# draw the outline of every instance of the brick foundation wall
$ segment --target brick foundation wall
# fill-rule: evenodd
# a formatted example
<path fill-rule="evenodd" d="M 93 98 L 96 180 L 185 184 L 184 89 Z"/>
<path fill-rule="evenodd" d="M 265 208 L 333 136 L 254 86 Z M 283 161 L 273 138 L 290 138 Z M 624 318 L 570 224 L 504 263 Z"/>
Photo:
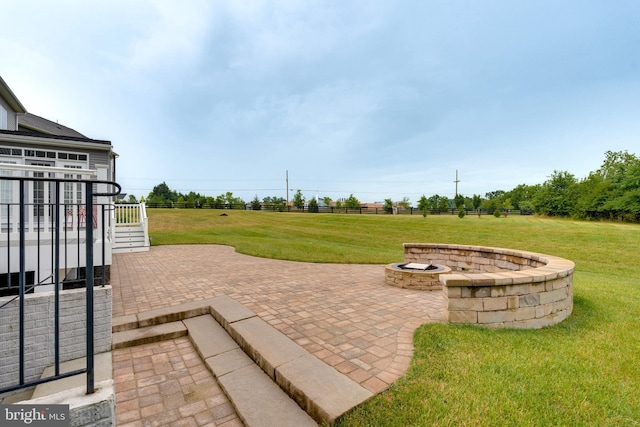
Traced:
<path fill-rule="evenodd" d="M 39 379 L 45 367 L 54 363 L 55 357 L 54 336 L 55 316 L 54 292 L 43 292 L 25 295 L 25 382 Z M 86 356 L 86 310 L 85 289 L 60 291 L 60 362 Z M 2 345 L 0 352 L 0 383 L 4 385 L 19 384 L 19 301 L 15 300 L 0 310 L 0 341 Z M 99 353 L 111 350 L 111 286 L 94 288 L 94 352 Z M 0 298 L 0 303 L 10 298 Z"/>

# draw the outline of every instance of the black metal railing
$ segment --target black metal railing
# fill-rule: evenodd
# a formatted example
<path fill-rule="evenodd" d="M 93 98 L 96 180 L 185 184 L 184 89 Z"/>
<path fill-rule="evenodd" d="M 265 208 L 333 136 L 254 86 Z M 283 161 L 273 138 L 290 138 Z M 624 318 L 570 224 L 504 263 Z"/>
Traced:
<path fill-rule="evenodd" d="M 1 191 L 0 210 L 0 248 L 6 247 L 6 260 L 0 260 L 0 266 L 6 262 L 6 271 L 2 268 L 4 283 L 0 283 L 1 295 L 10 297 L 0 303 L 0 311 L 18 304 L 18 317 L 9 321 L 18 328 L 18 355 L 17 382 L 9 385 L 0 383 L 0 395 L 56 380 L 86 373 L 86 394 L 94 393 L 94 284 L 105 285 L 106 279 L 105 253 L 110 250 L 110 241 L 107 237 L 111 215 L 106 215 L 112 207 L 110 198 L 120 193 L 121 187 L 116 182 L 68 178 L 0 176 Z M 42 286 L 49 286 L 54 294 L 53 333 L 54 375 L 34 380 L 25 378 L 26 329 L 25 316 L 25 296 Z M 60 294 L 65 285 L 59 273 L 84 270 L 84 285 L 86 289 L 86 367 L 70 372 L 61 373 L 60 322 Z M 95 232 L 101 233 L 102 259 L 96 263 L 94 259 L 94 248 Z M 102 196 L 109 199 L 98 203 L 97 198 Z M 112 191 L 96 191 L 98 187 Z M 27 271 L 27 256 L 31 265 Z M 96 271 L 100 277 L 100 281 L 96 281 Z M 84 257 L 81 249 L 84 244 Z"/>

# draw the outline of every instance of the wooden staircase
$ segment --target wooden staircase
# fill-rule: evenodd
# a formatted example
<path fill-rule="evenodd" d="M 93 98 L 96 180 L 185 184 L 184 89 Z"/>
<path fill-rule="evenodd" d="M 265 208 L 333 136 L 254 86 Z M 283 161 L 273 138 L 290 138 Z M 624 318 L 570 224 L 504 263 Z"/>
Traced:
<path fill-rule="evenodd" d="M 149 242 L 142 224 L 136 225 L 132 225 L 117 225 L 115 228 L 115 241 L 112 249 L 112 253 L 123 253 L 136 252 L 149 251 Z"/>
<path fill-rule="evenodd" d="M 116 223 L 114 230 L 113 240 L 112 253 L 124 253 L 149 251 L 150 243 L 150 239 L 148 235 L 148 220 L 146 212 L 146 206 L 144 202 L 137 204 L 127 204 L 117 203 L 114 207 L 114 216 Z"/>

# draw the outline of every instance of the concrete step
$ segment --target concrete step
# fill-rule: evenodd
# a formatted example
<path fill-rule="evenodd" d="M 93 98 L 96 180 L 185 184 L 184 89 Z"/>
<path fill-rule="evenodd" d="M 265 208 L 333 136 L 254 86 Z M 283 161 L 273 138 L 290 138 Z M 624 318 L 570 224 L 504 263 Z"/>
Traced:
<path fill-rule="evenodd" d="M 86 387 L 86 373 L 41 384 L 9 395 L 0 401 L 3 404 L 11 404 L 49 396 L 78 387 Z M 94 382 L 96 385 L 103 381 L 112 380 L 112 356 L 111 352 L 103 352 L 95 355 L 94 362 Z M 62 374 L 82 369 L 86 367 L 86 359 L 84 357 L 60 363 L 60 373 Z M 48 366 L 42 373 L 41 378 L 52 377 L 55 373 L 55 366 Z"/>
<path fill-rule="evenodd" d="M 50 396 L 73 388 L 86 386 L 87 377 L 85 373 L 37 385 L 30 399 L 35 399 L 46 396 Z M 105 352 L 94 355 L 94 383 L 97 384 L 105 380 L 112 379 L 112 352 Z M 80 358 L 60 363 L 60 373 L 64 373 L 82 369 L 86 367 L 86 358 Z M 41 378 L 46 378 L 54 375 L 55 371 L 55 366 L 48 366 L 43 372 Z"/>
<path fill-rule="evenodd" d="M 187 329 L 183 323 L 178 321 L 145 327 L 137 329 L 133 329 L 112 333 L 112 349 L 124 348 L 139 345 L 170 339 L 176 338 L 187 335 Z"/>
<path fill-rule="evenodd" d="M 310 415 L 317 421 L 333 424 L 339 416 L 370 398 L 373 394 L 357 383 L 317 358 L 279 331 L 256 316 L 229 324 L 229 333 L 249 357 L 284 390 Z"/>
<path fill-rule="evenodd" d="M 181 323 L 201 357 L 224 389 L 246 425 L 306 425 L 305 418 L 295 414 L 301 407 L 315 422 L 332 425 L 343 414 L 371 397 L 372 393 L 319 359 L 261 319 L 245 306 L 226 296 L 221 296 L 176 307 L 169 307 L 119 319 L 114 319 L 114 339 L 121 334 L 132 334 L 135 330 L 128 329 L 135 326 L 152 325 L 143 327 L 146 338 L 163 322 Z M 292 414 L 290 423 L 282 418 L 288 413 Z M 135 342 L 131 339 L 125 342 Z"/>
<path fill-rule="evenodd" d="M 194 346 L 233 404 L 239 416 L 247 427 L 291 426 L 292 427 L 317 425 L 310 416 L 306 413 L 243 352 L 238 345 L 217 322 L 211 315 L 205 315 L 183 320 L 189 332 L 189 336 Z"/>

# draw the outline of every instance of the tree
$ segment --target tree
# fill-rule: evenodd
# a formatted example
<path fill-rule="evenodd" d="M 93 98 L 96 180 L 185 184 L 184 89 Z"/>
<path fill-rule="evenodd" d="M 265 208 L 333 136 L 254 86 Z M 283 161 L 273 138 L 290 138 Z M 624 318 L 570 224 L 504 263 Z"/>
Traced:
<path fill-rule="evenodd" d="M 487 211 L 489 214 L 493 214 L 497 211 L 499 212 L 502 207 L 502 203 L 501 198 L 497 197 L 489 199 L 487 199 L 483 200 L 482 205 Z"/>
<path fill-rule="evenodd" d="M 424 194 L 418 201 L 418 208 L 422 213 L 423 217 L 427 217 L 427 212 L 429 208 L 429 201 Z"/>
<path fill-rule="evenodd" d="M 505 191 L 503 190 L 497 190 L 495 191 L 489 192 L 485 194 L 485 198 L 490 200 L 493 199 L 498 198 L 505 194 Z"/>
<path fill-rule="evenodd" d="M 454 204 L 455 206 L 458 210 L 462 208 L 463 210 L 464 206 L 465 198 L 461 194 L 457 194 L 454 198 Z"/>
<path fill-rule="evenodd" d="M 265 197 L 263 200 L 264 204 L 269 208 L 275 211 L 283 212 L 285 210 L 286 206 L 286 201 L 284 198 L 275 196 L 273 197 Z"/>
<path fill-rule="evenodd" d="M 153 189 L 149 194 L 147 198 L 148 203 L 166 204 L 170 204 L 178 201 L 179 196 L 177 192 L 170 189 L 168 185 L 164 181 L 160 184 L 156 185 Z"/>
<path fill-rule="evenodd" d="M 449 200 L 446 196 L 442 196 L 435 194 L 428 199 L 429 209 L 435 210 L 439 213 L 442 212 L 446 212 L 449 208 Z"/>
<path fill-rule="evenodd" d="M 254 210 L 260 210 L 261 208 L 261 204 L 259 199 L 258 198 L 257 193 L 254 198 L 251 202 L 251 209 Z"/>
<path fill-rule="evenodd" d="M 573 214 L 577 205 L 577 180 L 575 176 L 565 171 L 555 171 L 548 180 L 543 184 L 534 201 L 534 206 L 537 213 L 552 216 L 569 216 Z"/>
<path fill-rule="evenodd" d="M 595 219 L 602 218 L 618 220 L 640 221 L 640 203 L 638 193 L 640 186 L 640 158 L 625 151 L 616 152 L 609 151 L 605 152 L 605 160 L 600 168 L 578 184 L 578 193 L 576 206 L 574 214 L 578 217 Z"/>
<path fill-rule="evenodd" d="M 297 209 L 302 210 L 304 209 L 305 203 L 305 199 L 300 189 L 298 189 L 295 194 L 293 200 L 293 204 Z"/>
<path fill-rule="evenodd" d="M 185 199 L 185 207 L 193 208 L 194 207 L 201 207 L 204 203 L 205 202 L 201 203 L 202 196 L 199 194 L 192 191 L 190 192 L 189 192 Z"/>
<path fill-rule="evenodd" d="M 308 203 L 308 211 L 311 213 L 316 213 L 319 211 L 317 199 L 314 196 Z"/>
<path fill-rule="evenodd" d="M 136 199 L 135 195 L 131 194 L 128 197 L 127 203 L 133 204 L 137 204 L 139 202 Z"/>
<path fill-rule="evenodd" d="M 637 163 L 640 159 L 636 156 L 625 151 L 611 152 L 613 151 L 605 151 L 605 160 L 602 166 L 596 173 L 598 175 L 605 181 L 609 180 L 613 182 L 617 182 L 621 180 L 621 178 L 625 176 L 630 167 Z"/>
<path fill-rule="evenodd" d="M 323 196 L 323 201 L 326 206 L 330 206 L 330 205 L 332 201 L 331 197 L 325 196 L 324 198 Z"/>
<path fill-rule="evenodd" d="M 440 196 L 436 194 L 434 195 L 433 195 L 427 199 L 428 203 L 428 206 L 432 211 L 438 209 L 438 207 L 440 203 L 441 196 Z"/>
<path fill-rule="evenodd" d="M 512 190 L 507 192 L 504 196 L 509 198 L 513 209 L 519 209 L 522 211 L 526 211 L 528 207 L 531 211 L 531 203 L 535 197 L 541 186 L 537 185 L 532 186 L 524 184 L 520 184 Z M 524 207 L 522 206 L 524 203 Z"/>
<path fill-rule="evenodd" d="M 504 203 L 504 199 L 506 192 L 503 190 L 497 190 L 495 191 L 489 192 L 485 194 L 485 200 L 482 201 L 482 206 L 487 210 L 489 214 L 493 214 L 497 210 L 502 209 Z"/>
<path fill-rule="evenodd" d="M 232 192 L 226 192 L 225 194 L 220 196 L 224 199 L 224 203 L 230 207 L 228 208 L 235 209 L 244 209 L 245 207 L 245 203 L 243 199 L 239 197 L 235 197 Z"/>
<path fill-rule="evenodd" d="M 225 200 L 223 195 L 219 195 L 217 196 L 216 196 L 213 202 L 213 207 L 217 209 L 223 209 L 225 206 Z"/>
<path fill-rule="evenodd" d="M 401 206 L 405 209 L 410 209 L 410 199 L 407 197 L 403 197 L 403 199 L 395 204 L 399 205 L 397 206 Z"/>
<path fill-rule="evenodd" d="M 393 203 L 392 199 L 388 198 L 384 200 L 384 203 L 383 208 L 386 213 L 393 213 Z"/>
<path fill-rule="evenodd" d="M 480 208 L 482 201 L 482 199 L 480 195 L 474 194 L 472 198 L 472 204 L 474 209 L 477 210 Z"/>
<path fill-rule="evenodd" d="M 443 196 L 439 198 L 439 200 L 437 209 L 441 212 L 446 212 L 448 209 L 449 211 L 449 200 L 447 197 Z"/>
<path fill-rule="evenodd" d="M 426 197 L 425 195 L 422 195 L 418 202 L 417 208 L 422 211 L 429 208 L 429 201 Z"/>
<path fill-rule="evenodd" d="M 352 194 L 350 194 L 350 195 L 345 201 L 344 205 L 346 209 L 360 209 L 361 205 L 359 200 Z"/>

